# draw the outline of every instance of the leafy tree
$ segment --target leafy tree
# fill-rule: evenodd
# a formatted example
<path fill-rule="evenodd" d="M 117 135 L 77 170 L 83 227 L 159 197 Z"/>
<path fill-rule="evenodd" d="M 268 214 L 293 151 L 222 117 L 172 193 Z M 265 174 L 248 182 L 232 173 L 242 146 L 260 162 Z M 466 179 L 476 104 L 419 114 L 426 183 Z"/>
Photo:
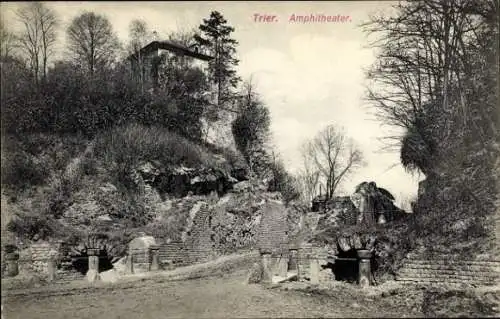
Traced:
<path fill-rule="evenodd" d="M 236 88 L 240 80 L 236 73 L 235 67 L 240 63 L 235 57 L 236 47 L 238 43 L 235 39 L 231 38 L 231 33 L 234 32 L 234 28 L 228 25 L 226 19 L 217 11 L 213 11 L 208 19 L 203 19 L 203 23 L 199 27 L 201 34 L 194 37 L 200 47 L 208 49 L 209 53 L 215 58 L 209 62 L 209 75 L 210 81 L 217 87 L 217 104 L 221 105 L 232 97 L 232 90 Z"/>
<path fill-rule="evenodd" d="M 269 180 L 268 190 L 272 192 L 275 191 L 281 193 L 286 203 L 287 203 L 300 197 L 300 194 L 296 186 L 297 184 L 295 179 L 286 169 L 282 160 L 273 154 L 272 162 L 270 165 L 270 169 L 272 178 Z"/>
<path fill-rule="evenodd" d="M 243 155 L 249 165 L 251 170 L 261 174 L 265 172 L 270 163 L 268 150 L 266 149 L 269 138 L 270 124 L 270 116 L 269 111 L 264 105 L 257 94 L 255 93 L 251 82 L 246 82 L 243 96 L 239 102 L 239 112 L 236 118 L 232 124 L 232 130 L 237 148 Z"/>
<path fill-rule="evenodd" d="M 184 135 L 196 140 L 201 139 L 202 125 L 201 121 L 205 108 L 208 103 L 207 94 L 209 87 L 207 77 L 201 69 L 194 67 L 185 68 L 177 63 L 167 60 L 167 56 L 162 56 L 157 64 L 159 68 L 159 76 L 158 80 L 159 86 L 157 93 L 157 100 L 160 114 L 159 119 L 164 118 L 163 125 L 183 134 Z"/>
<path fill-rule="evenodd" d="M 113 31 L 112 26 L 108 19 L 103 15 L 97 14 L 93 12 L 85 12 L 73 19 L 67 30 L 68 42 L 68 48 L 74 59 L 75 64 L 88 71 L 92 76 L 98 70 L 103 71 L 108 69 L 115 61 L 116 55 L 116 51 L 119 47 L 119 43 L 117 38 Z"/>

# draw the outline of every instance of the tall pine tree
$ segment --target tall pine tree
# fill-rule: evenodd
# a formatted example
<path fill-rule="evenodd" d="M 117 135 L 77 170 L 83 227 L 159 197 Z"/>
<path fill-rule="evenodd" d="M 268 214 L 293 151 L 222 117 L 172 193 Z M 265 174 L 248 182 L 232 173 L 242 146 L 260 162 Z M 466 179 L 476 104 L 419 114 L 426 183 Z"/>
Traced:
<path fill-rule="evenodd" d="M 208 19 L 203 19 L 203 24 L 199 25 L 200 34 L 194 36 L 200 48 L 205 49 L 215 58 L 209 62 L 208 72 L 210 81 L 215 85 L 217 92 L 217 104 L 221 105 L 230 100 L 233 95 L 233 91 L 237 86 L 240 80 L 236 73 L 235 66 L 239 64 L 239 60 L 235 58 L 237 41 L 231 38 L 231 33 L 234 32 L 234 28 L 228 25 L 226 19 L 218 11 L 213 11 Z"/>

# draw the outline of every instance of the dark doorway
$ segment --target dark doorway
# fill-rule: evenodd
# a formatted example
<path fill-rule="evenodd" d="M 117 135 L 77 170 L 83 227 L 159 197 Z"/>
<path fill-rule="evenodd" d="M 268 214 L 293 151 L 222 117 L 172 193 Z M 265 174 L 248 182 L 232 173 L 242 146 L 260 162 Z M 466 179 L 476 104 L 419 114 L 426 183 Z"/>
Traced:
<path fill-rule="evenodd" d="M 357 280 L 359 268 L 356 250 L 353 249 L 346 252 L 339 251 L 337 255 L 338 259 L 335 260 L 335 264 L 333 266 L 333 272 L 335 276 L 335 280 L 341 281 L 345 281 L 355 283 Z"/>
<path fill-rule="evenodd" d="M 78 255 L 71 256 L 72 258 L 72 265 L 74 269 L 84 275 L 88 272 L 88 255 L 85 249 Z M 99 256 L 99 272 L 107 271 L 113 268 L 113 265 L 111 261 L 112 257 L 108 255 L 107 251 L 101 248 Z"/>

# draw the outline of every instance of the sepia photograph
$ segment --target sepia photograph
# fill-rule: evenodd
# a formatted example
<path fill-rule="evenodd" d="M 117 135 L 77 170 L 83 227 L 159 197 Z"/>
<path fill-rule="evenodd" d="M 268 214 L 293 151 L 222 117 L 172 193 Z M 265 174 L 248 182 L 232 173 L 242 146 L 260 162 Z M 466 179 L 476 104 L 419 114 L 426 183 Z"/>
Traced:
<path fill-rule="evenodd" d="M 499 30 L 500 0 L 453 0 L 351 1 L 0 1 L 1 205 L 1 319 L 269 318 L 500 318 L 500 175 Z"/>

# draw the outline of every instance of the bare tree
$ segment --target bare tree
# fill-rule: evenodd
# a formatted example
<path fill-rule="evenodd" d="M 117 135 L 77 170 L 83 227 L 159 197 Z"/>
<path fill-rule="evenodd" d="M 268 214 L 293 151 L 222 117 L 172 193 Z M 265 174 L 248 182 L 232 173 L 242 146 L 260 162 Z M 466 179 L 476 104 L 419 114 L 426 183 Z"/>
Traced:
<path fill-rule="evenodd" d="M 309 152 L 312 147 L 310 145 L 311 142 L 306 142 L 301 148 L 302 164 L 301 168 L 296 175 L 297 182 L 299 186 L 301 191 L 302 197 L 305 201 L 309 203 L 313 200 L 317 193 L 317 189 L 320 181 L 320 172 L 316 167 L 311 153 Z"/>
<path fill-rule="evenodd" d="M 306 158 L 312 162 L 315 168 L 319 173 L 319 180 L 325 187 L 326 192 L 325 194 L 327 199 L 332 198 L 338 186 L 347 176 L 358 168 L 363 165 L 363 160 L 361 151 L 357 148 L 352 139 L 348 138 L 342 128 L 338 128 L 334 125 L 329 125 L 317 134 L 315 138 L 304 147 L 304 152 L 307 156 Z"/>
<path fill-rule="evenodd" d="M 9 57 L 12 53 L 14 45 L 14 34 L 9 31 L 6 27 L 3 19 L 0 19 L 0 60 L 4 60 Z"/>
<path fill-rule="evenodd" d="M 433 228 L 431 232 L 458 240 L 458 234 L 439 226 L 447 225 L 446 218 L 466 218 L 471 215 L 493 214 L 498 206 L 496 200 L 498 192 L 497 163 L 499 155 L 500 125 L 498 120 L 499 76 L 499 0 L 458 1 L 436 0 L 400 2 L 395 8 L 395 14 L 374 16 L 364 29 L 378 37 L 373 43 L 377 53 L 376 60 L 368 74 L 377 86 L 370 90 L 368 97 L 381 119 L 388 124 L 404 128 L 404 135 L 394 137 L 401 146 L 401 162 L 408 169 L 421 171 L 426 177 L 426 187 L 420 192 L 415 207 L 416 211 L 431 212 L 435 219 L 429 221 L 417 220 L 419 229 Z M 478 229 L 487 223 L 477 223 Z M 459 233 L 470 233 L 464 229 Z"/>
<path fill-rule="evenodd" d="M 131 55 L 133 55 L 134 63 L 136 64 L 138 71 L 140 85 L 142 90 L 144 90 L 144 80 L 145 72 L 144 68 L 145 66 L 143 57 L 140 50 L 152 40 L 152 35 L 148 28 L 147 24 L 144 20 L 134 19 L 129 25 L 129 41 L 128 50 Z"/>
<path fill-rule="evenodd" d="M 183 27 L 178 27 L 177 31 L 170 34 L 169 36 L 169 40 L 176 43 L 186 47 L 197 52 L 198 48 L 197 43 L 194 36 L 196 34 L 196 30 Z M 194 60 L 191 56 L 182 56 L 178 58 L 178 65 L 181 67 L 192 67 Z"/>
<path fill-rule="evenodd" d="M 198 31 L 194 28 L 187 28 L 182 26 L 178 26 L 176 31 L 170 34 L 169 36 L 169 40 L 173 41 L 186 47 L 190 48 L 197 44 L 197 42 L 194 37 L 197 32 Z"/>
<path fill-rule="evenodd" d="M 426 0 L 415 2 L 403 2 L 396 6 L 397 15 L 389 15 L 372 16 L 369 22 L 363 25 L 368 34 L 379 35 L 371 45 L 378 49 L 377 60 L 367 74 L 373 85 L 368 90 L 368 99 L 375 108 L 377 116 L 387 124 L 405 128 L 406 137 L 396 136 L 388 137 L 394 146 L 402 144 L 402 163 L 409 168 L 418 168 L 427 175 L 439 161 L 435 158 L 450 159 L 449 150 L 457 150 L 464 141 L 456 137 L 472 135 L 483 142 L 497 130 L 492 115 L 496 112 L 491 106 L 498 97 L 491 93 L 497 90 L 489 79 L 478 83 L 487 77 L 496 78 L 492 73 L 499 69 L 486 66 L 491 63 L 498 64 L 498 60 L 485 61 L 485 55 L 498 56 L 498 45 L 491 43 L 494 38 L 498 38 L 498 0 L 466 1 L 449 1 Z"/>
<path fill-rule="evenodd" d="M 92 12 L 86 12 L 73 19 L 67 31 L 69 50 L 73 55 L 76 63 L 86 69 L 90 74 L 94 74 L 97 69 L 101 70 L 111 66 L 116 57 L 116 52 L 120 45 L 117 37 L 114 33 L 110 22 L 104 15 L 100 15 Z"/>
<path fill-rule="evenodd" d="M 37 83 L 40 76 L 45 80 L 47 72 L 49 58 L 53 55 L 54 51 L 53 49 L 57 39 L 57 32 L 58 20 L 54 11 L 49 8 L 44 4 L 39 2 L 34 2 L 21 7 L 16 13 L 19 21 L 23 24 L 24 28 L 18 36 L 20 46 L 23 52 L 27 54 L 30 65 L 35 80 Z"/>

